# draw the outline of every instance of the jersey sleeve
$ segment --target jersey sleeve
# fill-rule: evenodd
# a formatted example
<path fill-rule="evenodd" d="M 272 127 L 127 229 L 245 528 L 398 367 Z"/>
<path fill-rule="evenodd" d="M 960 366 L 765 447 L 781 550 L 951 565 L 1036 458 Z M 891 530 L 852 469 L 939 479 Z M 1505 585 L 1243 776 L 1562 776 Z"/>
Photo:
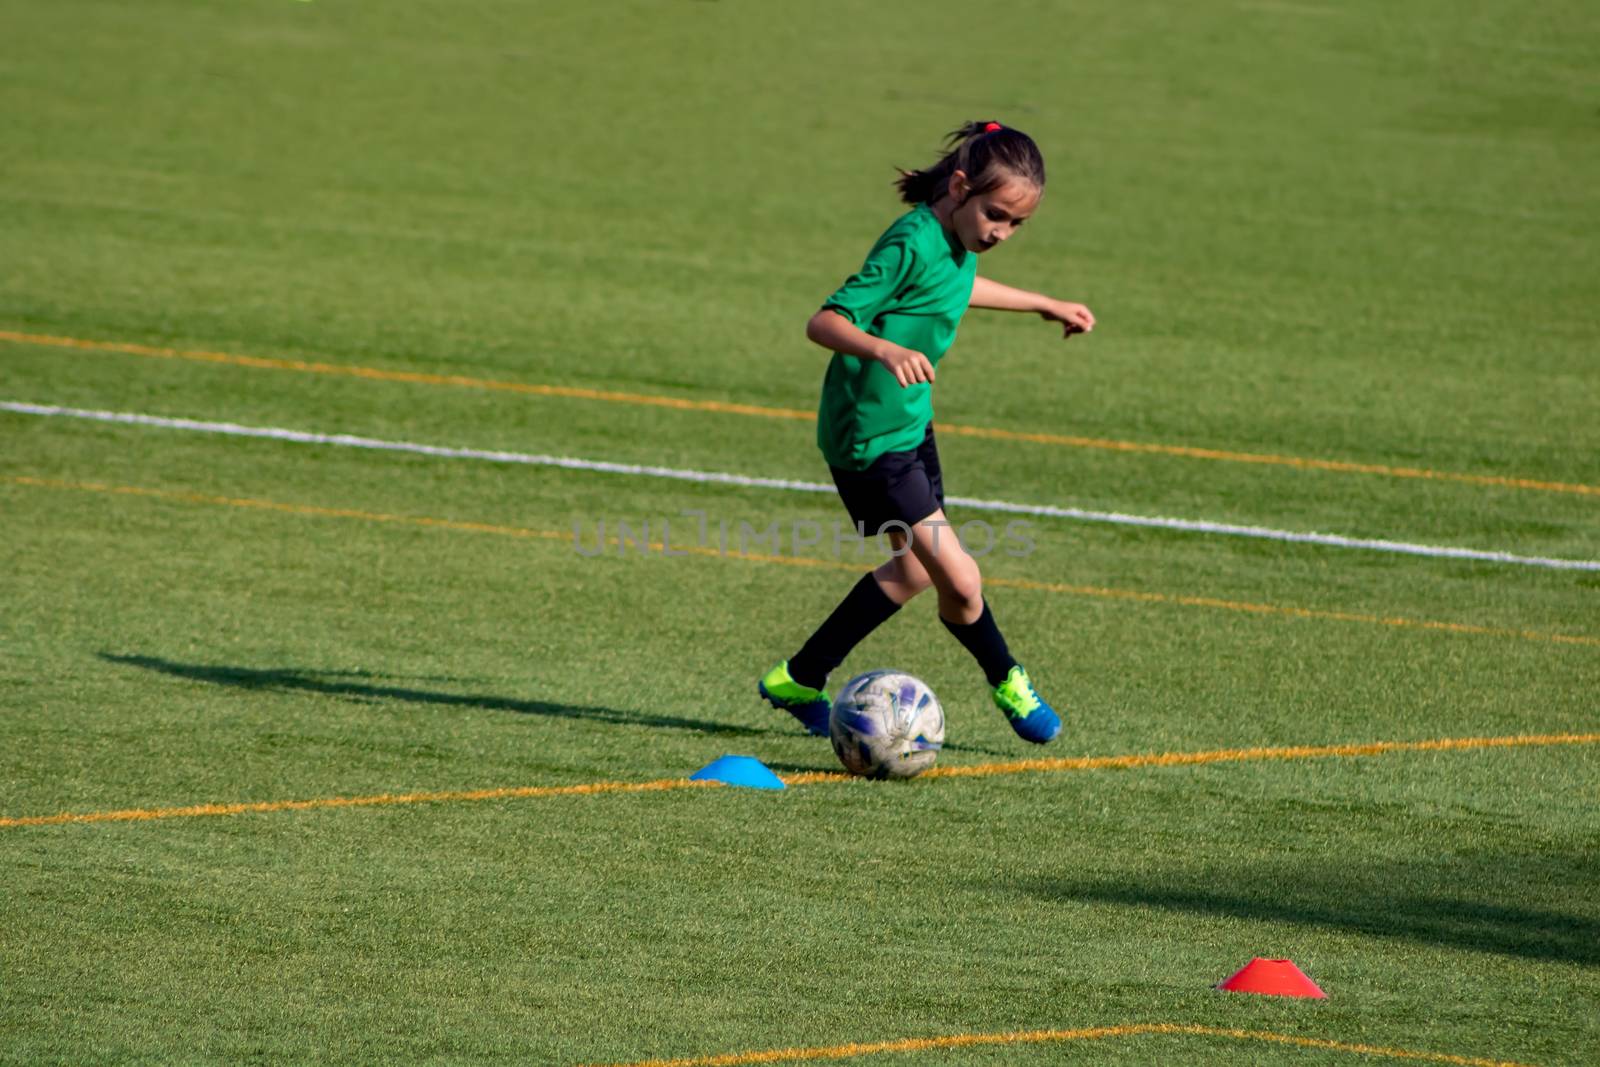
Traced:
<path fill-rule="evenodd" d="M 912 280 L 917 267 L 915 253 L 905 240 L 896 238 L 875 246 L 859 271 L 849 277 L 822 305 L 822 310 L 832 310 L 844 317 L 859 328 L 866 329 L 872 322 Z"/>

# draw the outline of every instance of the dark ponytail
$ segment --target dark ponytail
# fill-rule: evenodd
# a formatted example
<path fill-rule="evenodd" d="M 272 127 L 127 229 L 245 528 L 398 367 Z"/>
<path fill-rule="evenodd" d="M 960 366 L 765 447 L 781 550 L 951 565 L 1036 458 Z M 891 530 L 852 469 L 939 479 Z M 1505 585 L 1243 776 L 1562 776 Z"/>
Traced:
<path fill-rule="evenodd" d="M 1034 141 L 1026 134 L 994 122 L 973 121 L 952 132 L 946 142 L 947 154 L 925 170 L 901 171 L 896 183 L 903 201 L 913 205 L 936 201 L 946 194 L 950 176 L 959 169 L 967 176 L 970 187 L 969 196 L 989 192 L 1009 179 L 1022 179 L 1043 190 L 1045 179 L 1043 159 Z"/>

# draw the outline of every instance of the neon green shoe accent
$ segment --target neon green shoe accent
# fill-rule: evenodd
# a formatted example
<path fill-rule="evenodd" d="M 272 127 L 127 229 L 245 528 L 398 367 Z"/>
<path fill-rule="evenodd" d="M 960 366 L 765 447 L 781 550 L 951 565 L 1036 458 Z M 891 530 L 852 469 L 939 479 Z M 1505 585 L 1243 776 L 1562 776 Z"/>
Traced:
<path fill-rule="evenodd" d="M 793 679 L 788 670 L 787 661 L 783 661 L 769 671 L 761 680 L 761 685 L 769 697 L 787 704 L 802 704 L 829 699 L 825 691 L 802 685 Z"/>
<path fill-rule="evenodd" d="M 992 691 L 994 702 L 1006 716 L 1015 733 L 1024 740 L 1040 744 L 1047 743 L 1056 737 L 1061 727 L 1060 719 L 1054 710 L 1039 697 L 1026 672 L 1019 664 L 1010 670 L 1006 679 Z"/>
<path fill-rule="evenodd" d="M 1027 675 L 1020 665 L 1013 667 L 1004 682 L 995 688 L 993 692 L 994 701 L 1001 711 L 1011 718 L 1025 718 L 1042 704 Z"/>
<path fill-rule="evenodd" d="M 795 681 L 788 671 L 787 661 L 783 661 L 765 674 L 758 684 L 760 695 L 776 708 L 789 712 L 813 735 L 826 736 L 829 731 L 828 723 L 831 701 L 826 691 L 805 686 Z"/>

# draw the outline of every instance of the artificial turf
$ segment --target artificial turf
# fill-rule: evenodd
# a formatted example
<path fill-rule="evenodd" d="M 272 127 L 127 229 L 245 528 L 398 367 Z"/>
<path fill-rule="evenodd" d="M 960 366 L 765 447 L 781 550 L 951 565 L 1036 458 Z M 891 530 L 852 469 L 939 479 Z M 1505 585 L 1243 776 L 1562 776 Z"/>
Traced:
<path fill-rule="evenodd" d="M 780 793 L 674 787 L 719 754 L 752 753 L 788 777 L 836 768 L 831 752 L 755 699 L 755 677 L 798 644 L 873 559 L 784 542 L 762 553 L 577 552 L 601 522 L 799 524 L 843 518 L 828 495 L 256 440 L 0 412 L 0 1062 L 618 1062 L 803 1048 L 930 1038 L 1160 1024 L 1210 1029 L 875 1051 L 874 1064 L 1361 1062 L 1397 1050 L 1494 1062 L 1588 1064 L 1600 1049 L 1599 574 L 1037 518 L 1028 555 L 984 560 L 998 621 L 1068 726 L 1050 749 L 1024 748 L 991 708 L 974 666 L 919 600 L 856 651 L 844 671 L 894 664 L 929 681 L 950 718 L 941 768 L 973 770 L 1023 759 L 1556 734 L 1562 743 L 930 777 L 902 784 L 813 779 Z M 807 420 L 705 405 L 811 409 L 825 360 L 800 327 L 895 214 L 891 166 L 929 163 L 941 133 L 968 118 L 1001 118 L 1040 141 L 1051 175 L 1039 215 L 981 271 L 1093 306 L 1101 328 L 1068 344 L 1033 318 L 973 313 L 939 375 L 938 418 L 958 426 L 1207 451 L 1179 454 L 945 433 L 940 444 L 952 494 L 1584 560 L 1599 558 L 1600 145 L 1594 139 L 1594 26 L 1582 4 L 1218 4 L 814 5 L 185 2 L 0 4 L 0 400 L 826 482 Z M 1254 956 L 1290 956 L 1329 993 L 1317 1003 L 1218 993 L 1212 986 Z M 30 817 L 253 803 L 261 811 L 27 826 Z M 468 791 L 656 782 L 660 790 L 467 798 Z M 1240 461 L 1239 455 L 1331 460 L 1359 471 Z M 385 797 L 388 803 L 292 809 L 281 802 Z M 588 391 L 545 396 L 483 382 Z"/>

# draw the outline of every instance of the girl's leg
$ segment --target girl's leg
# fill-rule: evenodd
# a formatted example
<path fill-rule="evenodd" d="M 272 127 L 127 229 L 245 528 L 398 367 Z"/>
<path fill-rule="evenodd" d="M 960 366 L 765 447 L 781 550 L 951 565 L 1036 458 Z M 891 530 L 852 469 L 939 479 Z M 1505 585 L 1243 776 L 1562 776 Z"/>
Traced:
<path fill-rule="evenodd" d="M 982 593 L 982 577 L 977 561 L 965 550 L 940 509 L 912 527 L 912 550 L 938 591 L 941 622 L 978 661 L 993 689 L 993 700 L 1006 716 L 1014 731 L 1023 739 L 1037 743 L 1049 742 L 1059 733 L 1060 721 L 1052 708 L 1038 697 L 1026 673 L 1012 656 Z"/>
<path fill-rule="evenodd" d="M 857 644 L 892 615 L 905 602 L 930 585 L 932 581 L 914 556 L 906 552 L 864 575 L 795 656 L 774 667 L 760 682 L 759 690 L 764 699 L 795 716 L 813 734 L 828 734 L 829 699 L 823 689 L 827 678 Z"/>
<path fill-rule="evenodd" d="M 932 580 L 925 568 L 913 553 L 905 551 L 906 536 L 897 530 L 890 530 L 888 533 L 895 555 L 874 570 L 873 575 L 887 596 L 901 606 L 932 585 Z"/>
<path fill-rule="evenodd" d="M 895 613 L 906 602 L 931 585 L 931 579 L 918 559 L 912 553 L 906 552 L 893 557 L 863 577 L 788 663 L 788 671 L 793 680 L 809 688 L 822 689 L 827 677 L 863 639 Z M 897 553 L 903 548 L 904 536 L 890 532 Z"/>
<path fill-rule="evenodd" d="M 940 508 L 912 528 L 912 552 L 938 592 L 940 617 L 945 626 L 977 659 L 991 686 L 1001 685 L 1016 665 L 983 597 L 981 572 L 978 563 L 965 549 Z"/>
<path fill-rule="evenodd" d="M 823 688 L 828 676 L 865 637 L 895 614 L 898 608 L 932 583 L 918 559 L 908 552 L 897 552 L 897 556 L 863 576 L 795 655 L 769 670 L 757 686 L 764 700 L 793 715 L 813 734 L 827 734 L 830 702 Z M 863 472 L 833 468 L 834 479 L 847 512 L 865 529 L 876 531 L 899 514 L 923 514 L 938 505 L 937 456 L 932 452 L 931 431 L 922 449 L 884 453 Z M 928 471 L 928 454 L 932 458 L 933 472 Z"/>

